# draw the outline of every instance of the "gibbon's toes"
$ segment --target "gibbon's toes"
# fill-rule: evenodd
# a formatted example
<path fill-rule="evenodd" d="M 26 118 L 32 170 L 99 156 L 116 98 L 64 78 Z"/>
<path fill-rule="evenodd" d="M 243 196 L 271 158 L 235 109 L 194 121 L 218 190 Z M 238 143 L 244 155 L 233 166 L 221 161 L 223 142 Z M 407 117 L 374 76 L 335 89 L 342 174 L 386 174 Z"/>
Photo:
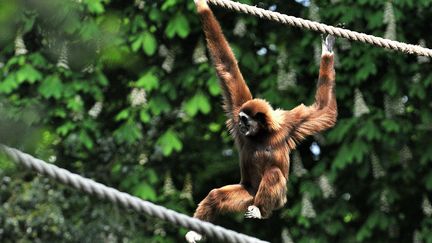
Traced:
<path fill-rule="evenodd" d="M 194 231 L 189 231 L 185 236 L 187 242 L 190 243 L 195 243 L 201 240 L 202 239 L 202 235 Z"/>
<path fill-rule="evenodd" d="M 253 205 L 252 205 L 248 207 L 248 210 L 245 214 L 245 218 L 253 218 L 260 219 L 262 218 L 261 213 L 259 208 Z"/>
<path fill-rule="evenodd" d="M 333 53 L 333 46 L 335 42 L 335 37 L 331 35 L 329 35 L 323 40 L 322 47 L 322 54 L 324 54 L 329 53 L 329 54 Z"/>

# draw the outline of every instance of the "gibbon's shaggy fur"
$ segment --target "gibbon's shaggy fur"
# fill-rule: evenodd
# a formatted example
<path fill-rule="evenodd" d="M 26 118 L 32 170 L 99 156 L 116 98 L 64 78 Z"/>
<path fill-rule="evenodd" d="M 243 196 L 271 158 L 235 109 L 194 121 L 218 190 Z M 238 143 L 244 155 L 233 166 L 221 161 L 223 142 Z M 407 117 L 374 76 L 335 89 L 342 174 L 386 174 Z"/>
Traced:
<path fill-rule="evenodd" d="M 201 19 L 209 50 L 223 91 L 224 109 L 228 116 L 227 125 L 234 139 L 240 155 L 241 180 L 239 184 L 229 185 L 216 189 L 211 190 L 207 197 L 199 203 L 194 216 L 202 220 L 211 221 L 217 213 L 230 212 L 246 212 L 245 216 L 249 218 L 268 218 L 273 210 L 281 208 L 286 202 L 286 186 L 289 170 L 289 152 L 295 149 L 297 143 L 307 136 L 324 130 L 334 126 L 337 116 L 337 106 L 334 92 L 335 82 L 334 59 L 332 49 L 334 38 L 329 35 L 323 43 L 323 51 L 321 59 L 315 102 L 310 106 L 300 105 L 291 110 L 273 109 L 269 103 L 262 99 L 254 99 L 240 72 L 237 61 L 226 40 L 219 24 L 205 0 L 195 0 L 196 6 Z M 194 242 L 201 239 L 201 235 L 191 230 L 186 237 L 189 242 Z"/>

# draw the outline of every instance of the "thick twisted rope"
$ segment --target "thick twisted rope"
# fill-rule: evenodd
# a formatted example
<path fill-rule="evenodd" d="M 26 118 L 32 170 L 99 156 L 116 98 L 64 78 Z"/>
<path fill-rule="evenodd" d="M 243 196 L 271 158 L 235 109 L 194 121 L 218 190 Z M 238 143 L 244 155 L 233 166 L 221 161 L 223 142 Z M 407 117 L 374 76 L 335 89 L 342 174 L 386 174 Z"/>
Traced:
<path fill-rule="evenodd" d="M 258 239 L 223 228 L 207 222 L 196 219 L 141 199 L 119 191 L 92 180 L 70 172 L 66 170 L 33 157 L 18 150 L 8 147 L 4 145 L 0 145 L 0 152 L 2 151 L 16 162 L 21 164 L 28 168 L 55 179 L 60 182 L 68 185 L 74 188 L 102 199 L 106 199 L 112 202 L 134 210 L 138 212 L 147 214 L 193 230 L 224 242 L 265 242 Z"/>
<path fill-rule="evenodd" d="M 335 27 L 324 24 L 287 15 L 240 3 L 228 0 L 206 0 L 210 3 L 217 6 L 241 12 L 262 18 L 293 26 L 307 29 L 344 38 L 351 40 L 358 41 L 389 49 L 396 50 L 405 53 L 423 56 L 432 57 L 432 50 L 416 45 L 408 44 L 375 36 Z"/>

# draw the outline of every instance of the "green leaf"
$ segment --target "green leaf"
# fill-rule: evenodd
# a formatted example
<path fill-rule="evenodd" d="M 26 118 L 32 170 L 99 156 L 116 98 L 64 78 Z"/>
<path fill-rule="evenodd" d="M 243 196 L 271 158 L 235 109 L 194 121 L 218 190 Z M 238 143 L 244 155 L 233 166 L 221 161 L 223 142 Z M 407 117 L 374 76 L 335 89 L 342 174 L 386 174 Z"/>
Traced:
<path fill-rule="evenodd" d="M 360 162 L 363 158 L 365 154 L 368 154 L 368 149 L 367 143 L 366 143 L 361 140 L 357 139 L 350 144 L 344 143 L 341 148 L 340 148 L 332 165 L 335 169 L 342 169 L 349 165 L 350 164 L 355 161 Z"/>
<path fill-rule="evenodd" d="M 18 86 L 19 88 L 19 83 L 17 82 L 15 74 L 11 73 L 13 74 L 8 75 L 1 83 L 0 81 L 0 93 L 3 93 L 8 94 L 15 90 Z"/>
<path fill-rule="evenodd" d="M 339 143 L 340 142 L 346 137 L 348 133 L 358 120 L 354 119 L 348 118 L 350 119 L 343 119 L 339 120 L 334 128 L 330 130 L 328 134 L 328 138 L 330 141 Z"/>
<path fill-rule="evenodd" d="M 89 135 L 88 134 L 85 130 L 81 130 L 80 134 L 79 135 L 79 139 L 84 145 L 87 149 L 92 149 L 93 147 L 93 142 Z"/>
<path fill-rule="evenodd" d="M 164 3 L 161 8 L 162 11 L 164 11 L 176 5 L 177 4 L 177 0 L 167 0 L 165 1 L 164 2 Z"/>
<path fill-rule="evenodd" d="M 170 20 L 165 31 L 165 33 L 169 38 L 173 38 L 176 33 L 179 37 L 184 38 L 189 35 L 190 29 L 189 24 L 186 18 L 183 14 L 179 13 L 176 16 Z"/>
<path fill-rule="evenodd" d="M 157 43 L 155 38 L 154 35 L 149 32 L 144 32 L 142 39 L 144 53 L 145 52 L 148 56 L 152 56 L 156 51 L 157 47 Z"/>
<path fill-rule="evenodd" d="M 187 114 L 192 117 L 195 116 L 200 110 L 203 114 L 207 114 L 210 112 L 211 108 L 208 98 L 201 92 L 199 92 L 193 97 L 187 101 L 183 104 L 183 108 L 186 113 Z"/>
<path fill-rule="evenodd" d="M 123 124 L 117 129 L 115 130 L 113 134 L 115 139 L 120 142 L 124 142 L 130 144 L 131 144 L 137 141 L 142 138 L 142 134 L 141 129 L 133 120 L 129 120 Z"/>
<path fill-rule="evenodd" d="M 159 115 L 163 112 L 169 112 L 171 108 L 171 107 L 166 98 L 162 96 L 156 96 L 151 99 L 150 99 L 148 104 L 151 111 L 154 115 Z"/>
<path fill-rule="evenodd" d="M 116 115 L 115 120 L 116 121 L 127 120 L 130 114 L 128 109 L 125 109 L 123 110 Z"/>
<path fill-rule="evenodd" d="M 393 132 L 398 133 L 400 130 L 400 128 L 399 124 L 395 121 L 390 119 L 386 119 L 381 122 L 381 125 L 386 132 Z"/>
<path fill-rule="evenodd" d="M 59 135 L 64 136 L 66 136 L 71 131 L 76 128 L 76 124 L 72 122 L 68 122 L 70 121 L 66 122 L 62 125 L 56 129 L 56 131 Z"/>
<path fill-rule="evenodd" d="M 159 87 L 159 81 L 152 71 L 148 71 L 136 82 L 137 87 L 141 87 L 145 89 L 147 91 L 151 91 Z"/>
<path fill-rule="evenodd" d="M 218 81 L 216 77 L 217 76 L 213 76 L 207 81 L 208 89 L 211 95 L 216 96 L 220 95 L 221 91 L 221 89 Z"/>
<path fill-rule="evenodd" d="M 378 127 L 372 120 L 368 120 L 365 124 L 364 123 L 358 131 L 358 135 L 361 136 L 365 137 L 370 141 L 374 139 L 378 139 L 382 136 Z"/>
<path fill-rule="evenodd" d="M 209 124 L 209 130 L 212 132 L 219 132 L 221 129 L 222 128 L 220 124 L 218 123 L 213 123 L 215 122 Z"/>
<path fill-rule="evenodd" d="M 385 79 L 382 85 L 381 89 L 390 95 L 395 95 L 398 89 L 396 79 L 386 78 L 388 79 Z"/>
<path fill-rule="evenodd" d="M 147 200 L 154 201 L 157 199 L 157 195 L 154 189 L 148 184 L 143 182 L 134 187 L 133 192 L 133 194 L 143 199 Z"/>
<path fill-rule="evenodd" d="M 60 79 L 57 75 L 51 75 L 46 78 L 41 84 L 38 89 L 39 93 L 41 93 L 43 97 L 48 98 L 53 97 L 57 99 L 61 97 L 63 90 L 63 85 Z"/>
<path fill-rule="evenodd" d="M 134 52 L 138 51 L 141 47 L 143 44 L 143 36 L 141 35 L 137 37 L 136 37 L 134 41 L 132 43 L 131 47 Z"/>
<path fill-rule="evenodd" d="M 104 12 L 104 7 L 100 0 L 86 0 L 85 2 L 87 5 L 90 12 L 93 13 L 100 14 Z"/>
<path fill-rule="evenodd" d="M 32 66 L 28 64 L 25 64 L 22 68 L 18 70 L 16 74 L 16 78 L 19 83 L 26 81 L 30 83 L 34 83 L 35 81 L 43 79 L 42 78 L 42 74 L 38 71 Z"/>
<path fill-rule="evenodd" d="M 161 147 L 163 155 L 167 156 L 171 154 L 174 150 L 177 151 L 181 151 L 183 145 L 181 141 L 178 137 L 177 133 L 170 129 L 171 130 L 167 130 L 157 141 L 156 144 Z"/>
<path fill-rule="evenodd" d="M 140 120 L 144 123 L 148 123 L 151 119 L 151 118 L 147 111 L 145 110 L 141 110 L 140 113 Z"/>

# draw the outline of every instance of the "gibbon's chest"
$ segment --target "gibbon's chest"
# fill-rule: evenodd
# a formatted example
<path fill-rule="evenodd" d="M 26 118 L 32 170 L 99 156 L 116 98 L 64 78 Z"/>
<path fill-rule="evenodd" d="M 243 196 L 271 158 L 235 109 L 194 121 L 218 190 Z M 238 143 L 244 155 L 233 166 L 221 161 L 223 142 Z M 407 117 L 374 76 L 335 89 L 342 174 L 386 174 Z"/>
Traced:
<path fill-rule="evenodd" d="M 247 163 L 260 164 L 273 161 L 277 158 L 277 154 L 274 147 L 270 145 L 250 145 L 245 144 L 245 146 L 243 150 L 242 151 L 242 160 Z"/>

